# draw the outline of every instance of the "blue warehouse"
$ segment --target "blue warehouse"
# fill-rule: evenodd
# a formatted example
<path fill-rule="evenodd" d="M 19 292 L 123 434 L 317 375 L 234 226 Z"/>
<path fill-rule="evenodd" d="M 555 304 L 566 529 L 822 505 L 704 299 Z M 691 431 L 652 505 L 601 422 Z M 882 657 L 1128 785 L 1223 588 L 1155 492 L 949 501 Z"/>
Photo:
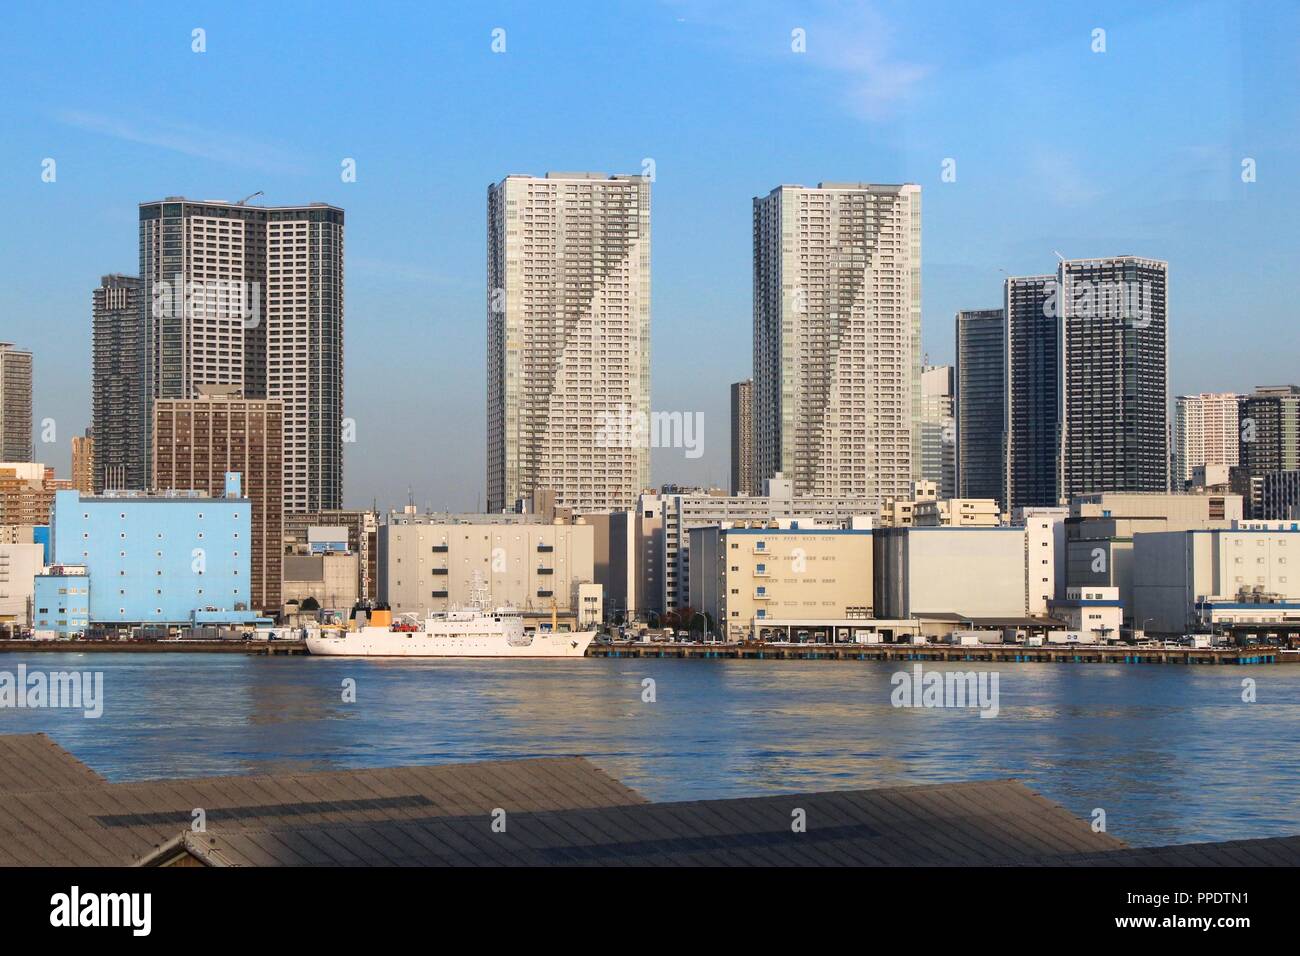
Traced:
<path fill-rule="evenodd" d="M 57 491 L 52 512 L 53 560 L 59 565 L 84 566 L 90 593 L 89 617 L 91 626 L 180 625 L 190 624 L 198 611 L 208 618 L 243 624 L 257 617 L 250 610 L 251 503 L 240 495 L 239 474 L 228 474 L 225 497 L 214 498 L 200 492 L 108 492 L 101 496 L 88 496 L 76 491 Z"/>

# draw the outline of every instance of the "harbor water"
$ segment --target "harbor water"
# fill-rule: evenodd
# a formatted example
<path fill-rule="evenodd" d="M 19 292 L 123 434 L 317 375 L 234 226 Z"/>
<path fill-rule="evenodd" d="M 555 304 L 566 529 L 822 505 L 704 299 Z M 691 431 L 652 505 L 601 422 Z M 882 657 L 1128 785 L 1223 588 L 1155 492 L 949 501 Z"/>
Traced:
<path fill-rule="evenodd" d="M 1088 820 L 1103 810 L 1108 832 L 1137 845 L 1286 835 L 1300 829 L 1300 664 L 1262 667 L 1068 664 L 926 664 L 924 671 L 975 671 L 996 677 L 996 715 L 973 706 L 899 706 L 898 686 L 915 678 L 913 665 L 882 662 L 608 659 L 516 661 L 327 659 L 226 654 L 0 653 L 0 673 L 74 671 L 103 673 L 103 714 L 93 719 L 72 708 L 0 708 L 0 733 L 44 732 L 110 780 L 297 771 L 581 754 L 653 801 L 664 801 L 1014 777 Z"/>

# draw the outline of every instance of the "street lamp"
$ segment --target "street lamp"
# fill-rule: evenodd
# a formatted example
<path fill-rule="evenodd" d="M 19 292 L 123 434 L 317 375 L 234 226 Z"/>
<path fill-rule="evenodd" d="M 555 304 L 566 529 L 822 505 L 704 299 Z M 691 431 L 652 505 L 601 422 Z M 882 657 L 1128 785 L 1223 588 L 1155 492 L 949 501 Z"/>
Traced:
<path fill-rule="evenodd" d="M 690 624 L 692 627 L 696 618 L 704 617 L 705 627 L 702 632 L 702 639 L 704 643 L 708 643 L 708 617 L 701 612 L 697 610 L 691 620 Z"/>

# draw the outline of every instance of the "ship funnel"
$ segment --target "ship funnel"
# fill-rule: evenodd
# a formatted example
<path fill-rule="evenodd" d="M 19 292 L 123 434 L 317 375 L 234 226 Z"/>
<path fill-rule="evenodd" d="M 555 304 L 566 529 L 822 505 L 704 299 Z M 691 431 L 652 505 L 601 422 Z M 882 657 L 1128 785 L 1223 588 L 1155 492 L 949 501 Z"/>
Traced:
<path fill-rule="evenodd" d="M 368 624 L 372 627 L 391 627 L 392 623 L 392 614 L 390 609 L 386 608 L 376 608 L 371 611 Z"/>

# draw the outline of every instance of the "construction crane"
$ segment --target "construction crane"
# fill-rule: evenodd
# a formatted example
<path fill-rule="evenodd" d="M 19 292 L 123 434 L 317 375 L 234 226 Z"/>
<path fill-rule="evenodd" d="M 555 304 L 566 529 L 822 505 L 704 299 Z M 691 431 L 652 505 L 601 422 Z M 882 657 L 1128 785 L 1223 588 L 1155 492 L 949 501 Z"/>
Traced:
<path fill-rule="evenodd" d="M 238 201 L 235 205 L 242 206 L 246 204 L 250 200 L 260 196 L 265 196 L 264 192 L 260 190 L 245 197 Z"/>

